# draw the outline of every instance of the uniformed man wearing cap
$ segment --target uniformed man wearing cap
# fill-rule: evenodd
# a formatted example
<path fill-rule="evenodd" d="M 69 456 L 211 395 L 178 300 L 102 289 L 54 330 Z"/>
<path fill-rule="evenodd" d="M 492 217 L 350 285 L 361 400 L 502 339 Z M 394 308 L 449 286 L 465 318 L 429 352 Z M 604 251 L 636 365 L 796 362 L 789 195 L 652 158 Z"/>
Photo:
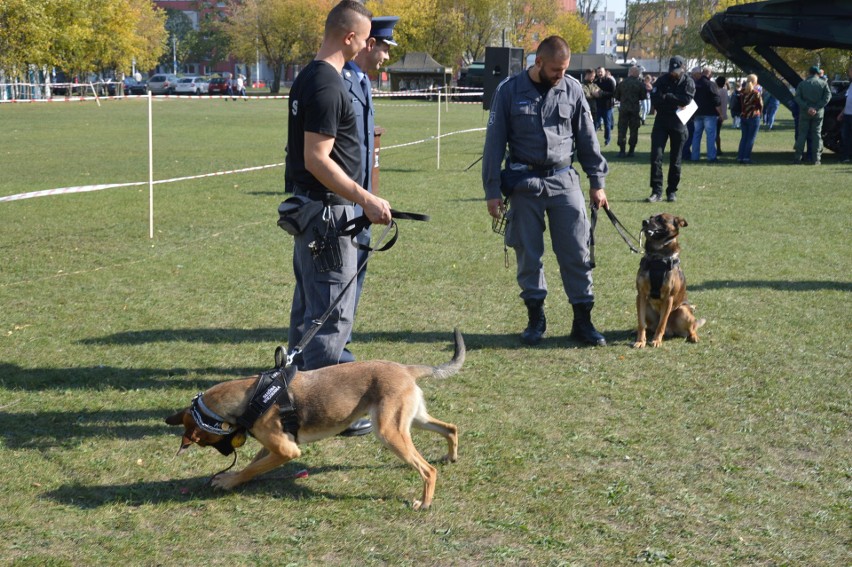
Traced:
<path fill-rule="evenodd" d="M 362 185 L 367 191 L 373 192 L 372 181 L 372 171 L 375 160 L 375 111 L 372 100 L 370 79 L 368 73 L 377 71 L 389 58 L 389 47 L 398 45 L 393 39 L 393 29 L 400 18 L 393 16 L 384 16 L 372 18 L 370 35 L 365 46 L 353 59 L 345 64 L 342 74 L 345 85 L 350 94 L 358 125 L 358 132 L 361 143 Z M 357 280 L 355 305 L 356 309 L 361 293 L 366 272 L 366 268 L 360 272 Z M 370 230 L 366 229 L 356 236 L 356 241 L 361 244 L 370 245 Z M 359 250 L 358 259 L 359 266 L 367 259 L 368 251 Z M 362 209 L 356 205 L 356 215 L 364 214 Z"/>
<path fill-rule="evenodd" d="M 685 60 L 679 56 L 675 56 L 670 59 L 668 73 L 659 77 L 655 82 L 651 94 L 651 102 L 656 111 L 656 115 L 651 136 L 651 170 L 650 179 L 651 195 L 646 199 L 649 203 L 662 201 L 663 180 L 662 165 L 663 155 L 667 142 L 670 141 L 670 163 L 668 173 L 666 191 L 668 201 L 675 201 L 681 174 L 682 153 L 688 136 L 688 131 L 686 126 L 677 115 L 677 111 L 691 102 L 695 93 L 694 81 L 685 72 Z"/>
<path fill-rule="evenodd" d="M 820 78 L 820 67 L 812 66 L 809 71 L 809 77 L 799 83 L 796 87 L 794 99 L 799 109 L 798 126 L 794 149 L 795 154 L 794 161 L 795 165 L 801 162 L 806 140 L 810 140 L 811 146 L 814 150 L 814 165 L 820 165 L 823 148 L 821 132 L 824 114 L 824 109 L 831 99 L 831 92 L 827 82 Z"/>
<path fill-rule="evenodd" d="M 604 183 L 608 170 L 607 162 L 601 154 L 592 117 L 581 84 L 575 79 L 565 74 L 570 62 L 570 50 L 563 38 L 552 36 L 542 41 L 537 50 L 534 65 L 525 71 L 504 80 L 494 93 L 486 133 L 482 164 L 482 176 L 489 215 L 499 219 L 504 211 L 501 192 L 509 197 L 505 242 L 516 251 L 517 279 L 528 313 L 528 325 L 521 335 L 522 342 L 533 345 L 539 343 L 546 329 L 544 302 L 547 292 L 543 266 L 545 220 L 546 216 L 564 288 L 573 309 L 572 338 L 586 344 L 605 346 L 605 339 L 591 323 L 591 313 L 594 303 L 589 245 L 590 228 L 578 173 L 572 166 L 573 154 L 589 179 L 592 207 L 608 206 Z"/>

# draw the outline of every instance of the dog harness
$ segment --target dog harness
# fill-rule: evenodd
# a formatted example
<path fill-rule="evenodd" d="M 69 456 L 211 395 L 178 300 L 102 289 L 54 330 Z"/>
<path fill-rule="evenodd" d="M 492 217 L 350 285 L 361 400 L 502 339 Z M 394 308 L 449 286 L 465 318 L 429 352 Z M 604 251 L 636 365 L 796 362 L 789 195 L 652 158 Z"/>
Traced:
<path fill-rule="evenodd" d="M 661 289 L 665 278 L 668 273 L 679 265 L 680 261 L 678 257 L 658 258 L 653 258 L 643 257 L 639 264 L 641 268 L 648 271 L 650 282 L 650 297 L 654 299 L 661 299 Z"/>
<path fill-rule="evenodd" d="M 251 429 L 258 418 L 268 411 L 272 405 L 277 403 L 283 430 L 297 438 L 300 423 L 293 402 L 287 389 L 296 372 L 296 366 L 284 366 L 283 361 L 285 356 L 283 346 L 276 349 L 276 367 L 260 374 L 251 398 L 244 413 L 236 419 L 236 427 L 232 427 L 226 419 L 209 409 L 203 401 L 203 392 L 194 397 L 190 406 L 190 413 L 197 426 L 208 433 L 224 436 L 222 440 L 213 445 L 218 450 L 225 455 L 229 454 L 244 441 L 245 433 Z"/>

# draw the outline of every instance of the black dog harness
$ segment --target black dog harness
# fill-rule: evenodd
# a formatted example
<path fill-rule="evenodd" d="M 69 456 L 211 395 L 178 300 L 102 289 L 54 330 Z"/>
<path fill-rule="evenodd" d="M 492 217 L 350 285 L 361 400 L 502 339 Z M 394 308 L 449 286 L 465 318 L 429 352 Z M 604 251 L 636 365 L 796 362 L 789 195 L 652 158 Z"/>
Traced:
<path fill-rule="evenodd" d="M 650 297 L 654 299 L 660 299 L 663 282 L 667 274 L 679 265 L 680 261 L 679 258 L 661 258 L 663 259 L 643 257 L 640 262 L 641 269 L 648 271 L 650 282 Z"/>

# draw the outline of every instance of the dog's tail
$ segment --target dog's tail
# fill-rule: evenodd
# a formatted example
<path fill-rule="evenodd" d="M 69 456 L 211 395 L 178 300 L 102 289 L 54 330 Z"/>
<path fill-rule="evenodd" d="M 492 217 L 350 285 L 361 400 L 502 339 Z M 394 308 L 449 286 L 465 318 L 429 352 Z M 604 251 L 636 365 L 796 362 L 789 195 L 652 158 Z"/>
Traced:
<path fill-rule="evenodd" d="M 452 359 L 448 362 L 432 368 L 431 376 L 440 379 L 447 378 L 456 374 L 461 368 L 465 360 L 466 350 L 463 337 L 458 328 L 454 328 L 454 354 Z"/>

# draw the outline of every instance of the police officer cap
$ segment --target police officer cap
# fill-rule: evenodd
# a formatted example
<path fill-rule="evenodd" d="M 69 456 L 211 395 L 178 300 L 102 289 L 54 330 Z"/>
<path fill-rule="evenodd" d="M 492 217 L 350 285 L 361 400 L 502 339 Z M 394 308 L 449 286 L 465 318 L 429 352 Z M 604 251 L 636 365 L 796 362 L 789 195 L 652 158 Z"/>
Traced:
<path fill-rule="evenodd" d="M 397 46 L 397 44 L 393 39 L 393 29 L 400 18 L 395 16 L 381 16 L 379 17 L 374 17 L 372 21 L 370 37 L 374 38 L 378 41 L 383 41 L 389 45 L 393 46 Z"/>
<path fill-rule="evenodd" d="M 683 72 L 686 63 L 684 59 L 680 56 L 675 56 L 670 59 L 669 64 L 669 73 L 678 72 Z"/>

